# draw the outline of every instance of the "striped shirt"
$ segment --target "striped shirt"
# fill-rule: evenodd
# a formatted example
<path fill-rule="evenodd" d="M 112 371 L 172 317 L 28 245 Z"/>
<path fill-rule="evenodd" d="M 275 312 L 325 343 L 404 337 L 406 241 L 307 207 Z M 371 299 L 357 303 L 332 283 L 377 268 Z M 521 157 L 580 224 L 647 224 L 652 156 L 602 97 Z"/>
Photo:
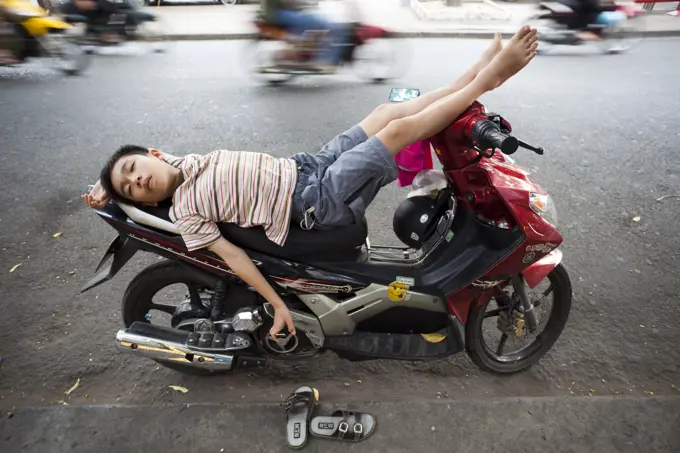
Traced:
<path fill-rule="evenodd" d="M 173 205 L 170 211 L 170 218 L 180 231 L 188 250 L 192 251 L 209 246 L 222 236 L 216 224 L 222 222 L 231 223 L 244 227 L 262 226 L 268 238 L 280 246 L 284 246 L 289 230 L 293 194 L 297 179 L 297 166 L 293 160 L 255 152 L 242 152 L 218 150 L 206 155 L 191 154 L 181 158 L 165 154 L 163 160 L 182 171 L 185 180 L 173 194 Z"/>

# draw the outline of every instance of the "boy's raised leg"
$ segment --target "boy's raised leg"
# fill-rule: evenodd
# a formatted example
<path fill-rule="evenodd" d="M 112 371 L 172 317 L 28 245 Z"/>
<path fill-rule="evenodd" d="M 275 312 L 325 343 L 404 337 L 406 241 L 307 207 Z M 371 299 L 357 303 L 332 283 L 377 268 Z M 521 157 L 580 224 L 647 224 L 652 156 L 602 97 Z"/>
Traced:
<path fill-rule="evenodd" d="M 431 91 L 415 99 L 401 103 L 391 104 L 383 104 L 376 109 L 359 124 L 369 138 L 388 125 L 391 121 L 416 114 L 436 101 L 456 92 L 468 85 L 478 74 L 483 68 L 487 66 L 502 49 L 502 40 L 500 34 L 497 32 L 491 43 L 474 64 L 463 74 L 450 85 Z"/>
<path fill-rule="evenodd" d="M 396 154 L 408 145 L 435 135 L 446 127 L 466 110 L 474 101 L 487 92 L 497 88 L 527 65 L 535 57 L 538 44 L 538 35 L 536 30 L 525 26 L 513 36 L 509 42 L 493 59 L 487 66 L 482 69 L 474 80 L 458 92 L 449 95 L 433 103 L 415 115 L 391 121 L 386 127 L 379 131 L 376 135 L 392 155 Z"/>

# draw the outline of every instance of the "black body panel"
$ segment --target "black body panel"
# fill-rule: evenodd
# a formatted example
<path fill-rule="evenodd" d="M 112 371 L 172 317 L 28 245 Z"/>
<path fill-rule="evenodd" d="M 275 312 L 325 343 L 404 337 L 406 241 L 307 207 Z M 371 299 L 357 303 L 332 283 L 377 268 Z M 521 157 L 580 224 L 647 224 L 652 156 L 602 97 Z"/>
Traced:
<path fill-rule="evenodd" d="M 449 242 L 443 241 L 423 262 L 413 266 L 394 264 L 375 264 L 354 259 L 345 261 L 322 261 L 331 254 L 325 249 L 328 244 L 340 253 L 338 237 L 342 237 L 345 248 L 353 248 L 352 255 L 357 255 L 358 251 L 344 242 L 348 237 L 365 238 L 365 225 L 362 225 L 362 234 L 358 233 L 357 226 L 347 227 L 353 230 L 341 235 L 337 230 L 308 232 L 297 228 L 291 228 L 291 234 L 296 235 L 290 243 L 305 249 L 309 254 L 295 258 L 296 262 L 255 251 L 243 242 L 252 233 L 255 242 L 264 248 L 259 241 L 265 236 L 263 230 L 243 233 L 244 229 L 229 225 L 223 234 L 246 251 L 263 273 L 295 292 L 316 293 L 320 292 L 350 294 L 373 283 L 388 285 L 400 277 L 411 277 L 416 281 L 413 290 L 437 296 L 442 298 L 480 277 L 513 251 L 525 239 L 520 228 L 507 230 L 490 226 L 478 220 L 470 211 L 460 208 L 457 212 L 451 230 L 453 237 Z M 180 236 L 156 230 L 131 221 L 122 210 L 112 202 L 97 213 L 124 235 L 136 240 L 139 249 L 146 250 L 174 259 L 188 261 L 201 268 L 222 276 L 235 276 L 220 258 L 208 251 L 188 252 Z M 321 237 L 328 237 L 328 243 L 313 240 L 314 247 L 306 247 L 305 241 L 314 236 Z M 234 235 L 240 239 L 231 238 L 234 228 L 239 230 Z"/>
<path fill-rule="evenodd" d="M 414 278 L 415 282 L 413 290 L 442 297 L 470 283 L 484 274 L 519 246 L 524 238 L 520 228 L 509 230 L 489 226 L 475 218 L 471 212 L 465 209 L 458 209 L 451 230 L 454 235 L 450 242 L 444 242 L 423 262 L 416 266 L 380 265 L 364 262 L 330 263 L 313 263 L 316 267 L 355 278 L 370 274 L 372 282 L 387 285 L 394 281 L 397 276 Z"/>

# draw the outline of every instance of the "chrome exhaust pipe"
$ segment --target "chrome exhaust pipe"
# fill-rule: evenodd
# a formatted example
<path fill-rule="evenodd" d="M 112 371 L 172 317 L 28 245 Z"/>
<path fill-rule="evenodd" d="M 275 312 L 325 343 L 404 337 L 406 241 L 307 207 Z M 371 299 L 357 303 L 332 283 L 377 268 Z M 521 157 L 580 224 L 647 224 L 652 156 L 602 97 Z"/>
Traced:
<path fill-rule="evenodd" d="M 184 344 L 163 337 L 174 337 L 181 336 L 181 331 L 167 329 L 157 328 L 157 339 L 149 335 L 143 335 L 125 330 L 119 330 L 116 336 L 116 345 L 118 349 L 124 352 L 153 359 L 182 364 L 198 368 L 216 371 L 225 371 L 233 369 L 233 355 L 227 354 L 220 354 L 195 350 Z"/>

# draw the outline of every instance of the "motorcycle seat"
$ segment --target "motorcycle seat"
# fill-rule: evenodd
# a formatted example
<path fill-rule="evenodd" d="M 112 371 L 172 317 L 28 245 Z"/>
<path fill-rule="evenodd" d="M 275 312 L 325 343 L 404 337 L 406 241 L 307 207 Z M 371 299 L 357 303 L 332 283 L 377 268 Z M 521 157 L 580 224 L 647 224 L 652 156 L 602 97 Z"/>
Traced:
<path fill-rule="evenodd" d="M 303 262 L 325 262 L 356 261 L 360 254 L 367 237 L 367 224 L 365 219 L 361 223 L 325 230 L 303 230 L 296 222 L 291 222 L 289 233 L 286 241 L 283 247 L 278 246 L 267 237 L 262 227 L 243 228 L 234 224 L 226 223 L 217 224 L 221 234 L 230 242 L 244 249 L 283 259 L 297 260 Z M 120 205 L 121 208 L 134 222 L 163 231 L 168 234 L 178 235 L 178 231 L 171 222 L 169 212 L 171 204 L 167 202 L 163 202 L 156 207 L 146 206 L 138 208 L 130 205 Z"/>

